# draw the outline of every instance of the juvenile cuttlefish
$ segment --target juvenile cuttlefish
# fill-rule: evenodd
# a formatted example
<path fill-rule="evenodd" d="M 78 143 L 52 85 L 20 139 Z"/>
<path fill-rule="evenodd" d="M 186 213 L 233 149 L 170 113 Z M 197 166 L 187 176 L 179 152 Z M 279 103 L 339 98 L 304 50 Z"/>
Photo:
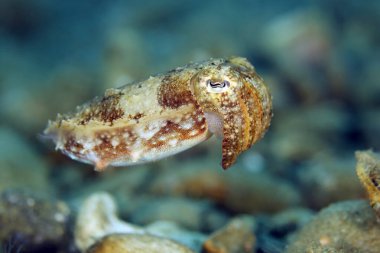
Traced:
<path fill-rule="evenodd" d="M 270 124 L 272 113 L 272 107 L 271 96 L 265 83 L 256 73 L 254 67 L 244 58 L 236 57 L 225 59 L 212 59 L 208 61 L 193 63 L 172 70 L 166 73 L 153 76 L 144 81 L 134 83 L 115 89 L 108 89 L 103 97 L 95 99 L 77 108 L 75 113 L 59 115 L 55 121 L 50 121 L 43 134 L 52 139 L 58 149 L 73 159 L 95 165 L 96 170 L 102 170 L 108 166 L 122 166 L 138 164 L 157 160 L 178 153 L 206 140 L 213 134 L 222 137 L 222 166 L 225 170 L 234 163 L 238 155 L 249 148 L 264 135 Z"/>

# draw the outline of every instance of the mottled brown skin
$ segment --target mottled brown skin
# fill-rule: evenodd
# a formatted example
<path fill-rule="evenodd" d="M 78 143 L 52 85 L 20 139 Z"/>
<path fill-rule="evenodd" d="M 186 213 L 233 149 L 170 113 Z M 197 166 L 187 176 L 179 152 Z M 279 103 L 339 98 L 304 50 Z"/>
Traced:
<path fill-rule="evenodd" d="M 271 108 L 271 97 L 266 86 L 263 81 L 256 73 L 252 65 L 244 58 L 235 57 L 227 59 L 213 59 L 203 62 L 190 64 L 181 68 L 177 68 L 167 73 L 151 77 L 145 81 L 124 86 L 118 89 L 109 89 L 103 98 L 98 98 L 78 108 L 76 113 L 58 117 L 56 121 L 50 122 L 44 133 L 55 141 L 57 148 L 74 159 L 95 165 L 100 170 L 108 166 L 121 166 L 153 161 L 179 152 L 206 140 L 214 133 L 223 137 L 222 146 L 222 166 L 225 170 L 233 164 L 241 152 L 245 151 L 261 138 L 269 126 L 272 114 Z"/>
<path fill-rule="evenodd" d="M 122 95 L 124 95 L 120 90 L 109 89 L 105 96 L 99 100 L 98 97 L 91 102 L 85 106 L 85 107 L 81 112 L 81 114 L 78 118 L 79 120 L 78 124 L 82 125 L 86 125 L 89 121 L 94 120 L 98 120 L 102 122 L 112 124 L 115 120 L 119 119 L 124 115 L 124 111 L 119 105 L 119 101 Z"/>
<path fill-rule="evenodd" d="M 199 108 L 199 105 L 197 104 L 188 84 L 193 73 L 193 70 L 189 73 L 184 73 L 184 69 L 179 71 L 173 71 L 170 75 L 166 75 L 162 80 L 157 97 L 159 104 L 165 108 L 169 108 L 176 109 L 184 105 L 192 104 L 195 108 Z"/>

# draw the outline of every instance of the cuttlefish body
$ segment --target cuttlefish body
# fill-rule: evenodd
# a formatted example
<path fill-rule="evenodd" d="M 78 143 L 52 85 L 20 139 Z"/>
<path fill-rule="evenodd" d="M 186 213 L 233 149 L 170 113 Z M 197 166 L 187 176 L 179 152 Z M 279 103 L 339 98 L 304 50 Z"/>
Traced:
<path fill-rule="evenodd" d="M 56 148 L 72 158 L 90 164 L 94 164 L 97 170 L 101 170 L 109 166 L 124 166 L 154 161 L 178 153 L 206 140 L 214 133 L 222 138 L 222 166 L 225 170 L 234 163 L 240 153 L 246 150 L 263 136 L 269 126 L 272 114 L 272 108 L 271 97 L 267 88 L 263 81 L 256 73 L 253 66 L 244 58 L 234 57 L 227 59 L 213 59 L 204 62 L 194 63 L 151 77 L 145 81 L 134 83 L 115 89 L 110 89 L 106 91 L 104 96 L 93 100 L 79 107 L 75 113 L 60 116 L 54 121 L 50 122 L 44 132 L 45 136 L 52 138 L 56 144 Z"/>

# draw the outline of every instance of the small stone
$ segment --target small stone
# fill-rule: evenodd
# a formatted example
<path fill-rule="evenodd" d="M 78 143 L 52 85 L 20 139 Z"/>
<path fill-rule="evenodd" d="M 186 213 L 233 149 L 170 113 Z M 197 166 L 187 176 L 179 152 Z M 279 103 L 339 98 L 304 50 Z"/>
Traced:
<path fill-rule="evenodd" d="M 103 238 L 85 252 L 88 253 L 164 253 L 195 253 L 191 250 L 182 245 L 168 239 L 150 235 L 124 234 L 113 234 L 107 236 Z"/>
<path fill-rule="evenodd" d="M 145 227 L 147 233 L 154 235 L 164 237 L 173 240 L 182 244 L 188 247 L 196 252 L 200 252 L 202 248 L 203 243 L 207 238 L 204 234 L 198 233 L 200 232 L 186 230 L 173 222 L 167 221 L 157 221 Z"/>
<path fill-rule="evenodd" d="M 140 189 L 150 175 L 151 170 L 156 169 L 156 168 L 149 164 L 145 165 L 139 165 L 132 168 L 124 169 L 111 169 L 105 173 L 99 174 L 95 177 L 89 182 L 84 185 L 81 185 L 75 192 L 75 197 L 83 198 L 87 197 L 95 192 L 102 191 L 106 192 L 110 194 L 115 197 L 118 201 L 120 212 L 124 214 L 129 209 L 134 207 L 135 203 L 136 202 L 130 203 L 131 198 L 136 194 L 134 193 L 141 191 Z M 138 197 L 142 198 L 140 193 Z M 77 168 L 73 168 L 78 170 L 81 168 Z"/>
<path fill-rule="evenodd" d="M 226 181 L 227 189 L 228 189 L 222 204 L 230 210 L 237 212 L 250 213 L 257 213 L 264 212 L 273 213 L 298 205 L 301 199 L 300 194 L 292 184 L 267 172 L 252 172 L 241 170 L 237 168 L 233 171 L 227 171 L 224 175 Z"/>
<path fill-rule="evenodd" d="M 332 87 L 323 86 L 333 81 L 321 82 L 320 78 L 325 77 L 333 79 L 331 72 L 337 68 L 333 63 L 332 54 L 334 47 L 334 38 L 331 26 L 327 21 L 325 12 L 320 12 L 312 8 L 300 8 L 300 10 L 277 16 L 265 25 L 265 31 L 260 38 L 260 42 L 263 50 L 270 54 L 270 58 L 275 61 L 277 66 L 282 70 L 286 77 L 290 78 L 293 82 L 294 88 L 298 93 L 303 95 L 300 99 L 304 101 L 315 101 L 319 98 L 323 98 Z"/>
<path fill-rule="evenodd" d="M 352 199 L 357 199 L 362 197 L 365 195 L 354 169 L 355 165 L 355 161 L 350 157 L 344 158 L 338 158 L 328 153 L 321 153 L 302 165 L 296 174 L 306 203 L 310 207 L 316 209 L 320 209 L 334 202 Z M 309 193 L 313 191 L 313 195 Z"/>
<path fill-rule="evenodd" d="M 276 156 L 286 161 L 303 162 L 314 157 L 318 153 L 328 150 L 332 144 L 339 144 L 342 142 L 340 134 L 347 130 L 347 126 L 350 126 L 350 118 L 348 113 L 338 104 L 324 102 L 312 106 L 302 107 L 298 107 L 282 111 L 276 113 L 275 122 L 272 131 L 273 137 L 272 148 L 276 150 Z M 313 120 L 318 117 L 318 120 Z"/>
<path fill-rule="evenodd" d="M 245 253 L 253 252 L 255 245 L 256 238 L 253 233 L 255 222 L 253 218 L 248 216 L 242 216 L 234 219 L 225 226 L 211 235 L 204 244 L 203 248 L 206 253 Z"/>
<path fill-rule="evenodd" d="M 131 221 L 138 224 L 146 225 L 153 222 L 161 220 L 165 220 L 174 222 L 183 227 L 192 230 L 206 230 L 211 228 L 215 229 L 221 227 L 227 219 L 225 214 L 216 210 L 210 202 L 206 200 L 199 200 L 177 197 L 159 197 L 144 202 L 139 206 L 136 209 L 131 216 Z"/>
<path fill-rule="evenodd" d="M 83 252 L 94 252 L 92 251 L 87 251 L 93 244 L 101 245 L 106 248 L 110 247 L 107 241 L 107 244 L 100 243 L 103 239 L 101 238 L 115 238 L 114 235 L 126 236 L 128 242 L 130 239 L 129 235 L 135 238 L 141 234 L 161 237 L 165 237 L 165 240 L 171 239 L 198 251 L 200 248 L 206 237 L 202 234 L 186 230 L 171 222 L 165 221 L 161 221 L 151 224 L 144 228 L 132 224 L 124 221 L 119 218 L 118 219 L 116 202 L 110 194 L 103 192 L 96 192 L 85 199 L 85 200 L 81 207 L 77 218 L 75 232 L 75 239 L 77 247 Z M 118 237 L 117 241 L 123 241 L 125 240 Z M 144 240 L 150 237 L 140 237 Z M 124 248 L 118 243 L 117 243 L 118 247 Z M 124 252 L 137 252 L 135 251 L 121 251 Z M 114 239 L 105 239 L 108 240 L 114 241 Z"/>
<path fill-rule="evenodd" d="M 19 239 L 20 243 L 26 247 L 31 248 L 36 248 L 43 247 L 47 245 L 59 245 L 63 242 L 66 235 L 66 229 L 69 218 L 70 210 L 64 202 L 52 200 L 43 197 L 31 195 L 31 194 L 16 190 L 6 190 L 0 196 L 0 222 L 1 226 L 0 233 L 0 241 L 8 241 L 15 237 Z"/>
<path fill-rule="evenodd" d="M 292 253 L 317 252 L 359 252 L 376 253 L 380 247 L 380 227 L 376 220 L 376 216 L 371 208 L 365 200 L 355 200 L 336 203 L 329 206 L 318 213 L 317 216 L 300 231 L 289 246 L 286 252 Z"/>
<path fill-rule="evenodd" d="M 266 234 L 270 237 L 274 237 L 274 240 L 278 240 L 285 245 L 289 241 L 293 238 L 297 231 L 310 221 L 313 217 L 314 213 L 309 209 L 298 207 L 300 208 L 290 208 L 285 210 L 270 217 L 265 224 L 265 229 L 261 227 L 261 230 L 266 230 Z"/>
<path fill-rule="evenodd" d="M 150 187 L 152 188 L 150 190 L 153 194 L 166 195 L 183 196 L 181 195 L 190 196 L 196 198 L 205 198 L 212 199 L 216 201 L 221 201 L 225 196 L 227 190 L 227 186 L 223 177 L 223 174 L 211 165 L 202 160 L 194 166 L 194 163 L 182 165 L 180 171 L 179 169 L 175 171 L 171 169 L 168 169 L 155 178 Z M 174 167 L 179 166 L 179 164 L 176 164 L 169 167 Z"/>
<path fill-rule="evenodd" d="M 80 208 L 76 223 L 75 232 L 75 239 L 77 247 L 83 252 L 101 238 L 107 235 L 115 233 L 143 233 L 143 229 L 120 220 L 117 216 L 117 208 L 114 199 L 108 194 L 104 192 L 97 192 L 88 197 L 84 202 Z"/>
<path fill-rule="evenodd" d="M 151 185 L 151 191 L 155 194 L 180 196 L 184 195 L 196 198 L 205 198 L 223 206 L 228 210 L 235 212 L 253 213 L 266 212 L 274 213 L 299 204 L 301 200 L 300 194 L 293 184 L 278 177 L 276 177 L 266 171 L 255 172 L 242 169 L 238 167 L 221 173 L 216 167 L 203 160 L 199 160 L 199 162 L 190 164 L 187 166 L 181 166 L 181 169 L 175 171 L 169 170 L 157 177 Z"/>

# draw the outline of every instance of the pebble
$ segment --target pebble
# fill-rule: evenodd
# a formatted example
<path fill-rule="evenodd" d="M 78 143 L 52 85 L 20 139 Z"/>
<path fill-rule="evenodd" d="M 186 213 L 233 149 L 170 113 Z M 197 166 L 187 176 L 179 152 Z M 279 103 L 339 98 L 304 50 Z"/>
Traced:
<path fill-rule="evenodd" d="M 83 252 L 101 238 L 107 235 L 115 233 L 145 233 L 142 229 L 138 227 L 121 220 L 117 217 L 117 206 L 112 196 L 104 192 L 96 192 L 85 199 L 80 208 L 77 218 L 75 228 L 75 241 L 78 248 Z"/>
<path fill-rule="evenodd" d="M 70 216 L 70 210 L 64 202 L 52 200 L 47 198 L 35 195 L 18 190 L 8 190 L 2 192 L 0 196 L 0 222 L 1 226 L 0 233 L 0 241 L 11 241 L 14 237 L 18 238 L 17 241 L 26 248 L 36 249 L 45 247 L 47 245 L 53 245 L 58 246 L 65 242 L 65 238 L 67 234 L 67 227 Z"/>
<path fill-rule="evenodd" d="M 222 226 L 226 221 L 227 217 L 221 212 L 217 211 L 209 201 L 205 200 L 199 200 L 177 197 L 156 197 L 158 198 L 153 198 L 140 204 L 131 215 L 131 221 L 134 223 L 145 225 L 156 221 L 163 220 L 171 221 L 187 229 L 200 231 L 203 230 L 213 230 Z"/>
<path fill-rule="evenodd" d="M 257 173 L 244 171 L 237 168 L 235 170 L 224 174 L 228 190 L 222 203 L 224 205 L 230 210 L 235 212 L 250 213 L 259 213 L 263 212 L 272 213 L 278 212 L 285 209 L 299 205 L 301 200 L 300 192 L 290 182 L 274 176 L 266 171 Z"/>
<path fill-rule="evenodd" d="M 92 251 L 88 249 L 94 245 L 104 245 L 100 247 L 108 248 L 115 240 L 109 238 L 117 238 L 113 235 L 120 235 L 116 241 L 116 247 L 120 247 L 124 249 L 121 245 L 132 236 L 137 240 L 137 235 L 145 235 L 148 237 L 141 237 L 143 241 L 150 236 L 166 238 L 165 240 L 171 239 L 188 247 L 197 251 L 200 249 L 202 244 L 207 237 L 198 232 L 187 230 L 181 227 L 177 223 L 162 220 L 149 224 L 145 227 L 138 226 L 120 219 L 117 213 L 117 206 L 113 197 L 109 194 L 105 192 L 95 192 L 84 200 L 80 208 L 77 218 L 75 229 L 75 239 L 77 247 L 83 252 L 104 252 L 102 251 Z M 104 239 L 107 243 L 101 243 Z M 153 241 L 157 239 L 152 238 Z"/>
<path fill-rule="evenodd" d="M 172 170 L 168 170 L 167 172 L 160 175 L 152 182 L 150 191 L 155 194 L 181 196 L 189 196 L 195 198 L 205 198 L 223 206 L 228 210 L 234 212 L 254 213 L 265 212 L 273 213 L 299 204 L 301 200 L 300 192 L 290 182 L 274 176 L 267 171 L 252 172 L 236 167 L 230 170 L 221 172 L 217 167 L 201 160 L 186 166 L 181 166 L 181 169 Z"/>
<path fill-rule="evenodd" d="M 290 253 L 313 252 L 359 252 L 376 253 L 380 247 L 380 226 L 373 211 L 367 201 L 363 200 L 354 200 L 335 203 L 319 212 L 311 221 L 303 227 L 288 247 L 286 252 Z"/>
<path fill-rule="evenodd" d="M 208 238 L 203 234 L 197 231 L 192 231 L 185 229 L 177 224 L 173 222 L 169 221 L 157 221 L 145 227 L 146 232 L 158 236 L 165 237 L 180 243 L 188 247 L 196 252 L 200 252 L 202 248 L 203 243 Z"/>
<path fill-rule="evenodd" d="M 329 153 L 321 153 L 302 165 L 301 166 L 296 175 L 305 203 L 310 207 L 316 209 L 320 209 L 334 202 L 351 199 L 356 199 L 365 196 L 364 192 L 361 186 L 354 169 L 355 167 L 355 163 L 353 156 L 347 157 L 342 157 L 338 158 Z M 313 191 L 313 195 L 309 193 Z"/>
<path fill-rule="evenodd" d="M 164 253 L 193 253 L 195 252 L 182 245 L 168 239 L 163 238 L 151 235 L 122 234 L 112 234 L 103 238 L 85 252 L 88 253 Z"/>
<path fill-rule="evenodd" d="M 254 251 L 256 238 L 253 232 L 255 225 L 255 221 L 252 217 L 248 216 L 241 216 L 233 219 L 225 226 L 212 234 L 210 236 L 206 241 L 203 246 L 204 251 L 202 252 L 209 253 L 249 253 Z"/>

